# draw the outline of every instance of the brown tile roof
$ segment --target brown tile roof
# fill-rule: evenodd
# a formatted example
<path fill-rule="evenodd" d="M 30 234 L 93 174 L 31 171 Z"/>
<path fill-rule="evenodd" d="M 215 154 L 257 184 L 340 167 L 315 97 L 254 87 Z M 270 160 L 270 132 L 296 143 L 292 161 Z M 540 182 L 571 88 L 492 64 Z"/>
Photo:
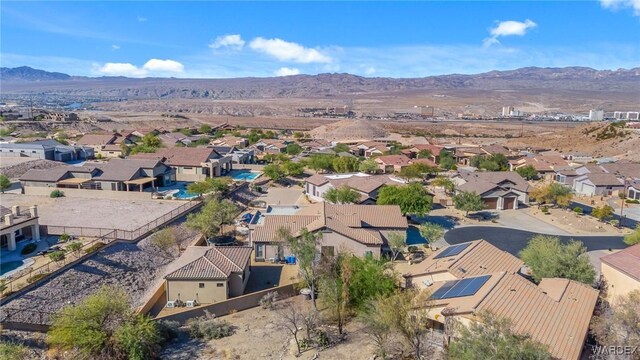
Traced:
<path fill-rule="evenodd" d="M 93 146 L 104 145 L 112 143 L 116 139 L 116 135 L 112 134 L 87 134 L 82 137 L 76 141 L 76 145 L 84 145 Z"/>
<path fill-rule="evenodd" d="M 384 165 L 386 165 L 405 166 L 410 165 L 410 160 L 407 156 L 403 155 L 382 155 L 384 156 L 379 156 L 375 158 L 375 161 Z"/>
<path fill-rule="evenodd" d="M 587 179 L 596 186 L 624 186 L 623 182 L 619 179 L 616 175 L 607 173 L 588 173 L 584 175 L 586 180 Z M 579 181 L 584 180 L 581 178 L 576 180 Z"/>
<path fill-rule="evenodd" d="M 345 186 L 364 193 L 368 194 L 385 185 L 403 185 L 407 183 L 401 179 L 400 179 L 387 175 L 371 175 L 360 173 L 354 174 L 330 174 L 332 175 L 315 174 L 305 180 L 307 182 L 317 186 L 320 186 L 330 182 L 334 188 L 340 188 Z M 345 176 L 342 178 L 333 178 L 331 177 L 341 176 Z"/>
<path fill-rule="evenodd" d="M 102 172 L 99 176 L 95 177 L 96 180 L 109 181 L 126 181 L 135 179 L 141 177 L 140 170 L 154 168 L 158 166 L 167 167 L 156 159 L 119 159 L 115 158 L 104 164 L 97 166 Z"/>
<path fill-rule="evenodd" d="M 637 280 L 640 281 L 640 243 L 612 254 L 602 257 L 601 261 Z"/>
<path fill-rule="evenodd" d="M 499 249 L 488 242 L 484 240 L 470 241 L 468 247 L 458 254 L 453 256 L 435 259 L 435 257 L 449 247 L 446 247 L 430 255 L 423 261 L 419 263 L 411 265 L 405 275 L 407 277 L 432 274 L 444 272 L 449 272 L 457 278 L 461 278 L 470 277 L 503 271 L 511 273 L 517 273 L 524 263 L 521 260 L 507 252 Z"/>
<path fill-rule="evenodd" d="M 493 145 L 489 145 L 483 146 L 481 147 L 484 152 L 491 155 L 496 154 L 511 155 L 511 153 L 508 149 L 503 146 L 495 144 Z"/>
<path fill-rule="evenodd" d="M 443 148 L 444 150 L 444 147 L 439 145 L 425 144 L 419 144 L 411 147 L 409 150 L 416 150 L 416 152 L 420 152 L 422 150 L 429 150 L 431 151 L 433 155 L 438 155 Z"/>
<path fill-rule="evenodd" d="M 481 184 L 484 182 L 497 185 L 504 184 L 505 181 L 510 183 L 503 185 L 503 187 L 512 188 L 519 191 L 528 192 L 530 187 L 527 181 L 525 180 L 516 172 L 486 171 L 488 172 L 460 172 L 458 176 L 469 183 L 476 182 L 480 182 L 479 188 L 486 188 L 486 186 Z"/>
<path fill-rule="evenodd" d="M 172 272 L 166 275 L 165 279 L 173 280 L 182 279 L 227 279 L 232 272 L 243 272 L 249 260 L 252 249 L 251 247 L 231 246 L 222 246 L 208 249 L 203 255 Z"/>
<path fill-rule="evenodd" d="M 430 159 L 424 158 L 419 158 L 417 159 L 412 159 L 409 161 L 413 164 L 423 164 L 432 167 L 436 167 L 438 166 L 435 162 Z"/>
<path fill-rule="evenodd" d="M 197 147 L 193 148 L 187 147 L 177 147 L 173 148 L 165 148 L 159 149 L 156 153 L 148 154 L 136 154 L 130 158 L 165 159 L 164 164 L 171 166 L 186 166 L 199 167 L 209 159 L 219 158 L 220 156 L 213 148 L 203 147 Z"/>
<path fill-rule="evenodd" d="M 404 229 L 408 227 L 406 218 L 402 215 L 398 206 L 392 205 L 341 205 L 325 203 L 319 203 L 303 209 L 294 215 L 273 215 L 265 216 L 263 224 L 254 227 L 251 241 L 258 242 L 269 242 L 280 241 L 276 237 L 278 229 L 282 227 L 289 229 L 292 234 L 298 235 L 303 228 L 313 232 L 323 228 L 327 228 L 361 243 L 369 245 L 383 245 L 383 238 L 379 230 L 390 229 Z"/>
<path fill-rule="evenodd" d="M 474 314 L 481 311 L 488 311 L 499 317 L 510 319 L 514 329 L 517 333 L 529 335 L 533 340 L 546 345 L 554 358 L 565 359 L 578 359 L 588 332 L 589 325 L 598 297 L 598 291 L 588 286 L 575 281 L 564 279 L 543 279 L 538 286 L 520 275 L 507 273 L 493 273 L 489 279 L 474 295 L 447 299 L 433 300 L 432 306 L 450 308 L 456 313 L 475 320 Z M 429 290 L 434 292 L 447 282 L 435 282 Z"/>

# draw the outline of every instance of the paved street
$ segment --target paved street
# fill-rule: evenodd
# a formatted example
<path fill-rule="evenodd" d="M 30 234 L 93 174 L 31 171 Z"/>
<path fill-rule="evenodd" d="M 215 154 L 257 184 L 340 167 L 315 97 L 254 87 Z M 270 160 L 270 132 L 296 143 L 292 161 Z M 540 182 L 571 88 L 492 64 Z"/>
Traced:
<path fill-rule="evenodd" d="M 445 239 L 448 244 L 456 244 L 479 239 L 484 239 L 499 248 L 512 254 L 517 256 L 518 252 L 524 248 L 528 242 L 537 233 L 526 231 L 501 227 L 479 226 L 470 226 L 451 229 L 445 235 Z M 593 251 L 613 249 L 621 249 L 626 247 L 622 240 L 623 236 L 559 236 L 563 242 L 567 242 L 571 239 L 582 241 L 589 251 Z"/>

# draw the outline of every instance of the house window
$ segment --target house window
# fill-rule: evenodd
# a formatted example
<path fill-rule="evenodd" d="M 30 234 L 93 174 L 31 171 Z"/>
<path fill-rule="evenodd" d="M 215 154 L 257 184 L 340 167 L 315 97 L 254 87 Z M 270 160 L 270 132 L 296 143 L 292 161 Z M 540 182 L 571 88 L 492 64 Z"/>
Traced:
<path fill-rule="evenodd" d="M 222 283 L 217 283 L 217 287 L 222 287 L 225 285 Z"/>
<path fill-rule="evenodd" d="M 256 247 L 256 258 L 263 258 L 264 256 L 264 245 L 262 244 L 257 244 Z"/>
<path fill-rule="evenodd" d="M 205 287 L 205 283 L 199 283 L 199 288 L 204 288 Z"/>

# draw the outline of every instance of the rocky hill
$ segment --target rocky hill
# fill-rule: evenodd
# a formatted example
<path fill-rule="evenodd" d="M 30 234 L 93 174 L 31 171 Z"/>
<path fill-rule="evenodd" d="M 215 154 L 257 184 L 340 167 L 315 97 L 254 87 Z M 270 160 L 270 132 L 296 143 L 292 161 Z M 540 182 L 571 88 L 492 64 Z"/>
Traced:
<path fill-rule="evenodd" d="M 59 73 L 51 73 L 26 67 L 12 68 L 2 68 L 1 76 L 3 93 L 16 95 L 34 92 L 44 92 L 50 95 L 72 96 L 124 100 L 159 99 L 257 99 L 280 98 L 320 98 L 426 90 L 525 90 L 530 89 L 556 91 L 585 91 L 640 94 L 640 68 L 612 70 L 596 70 L 584 67 L 544 68 L 530 67 L 507 71 L 494 71 L 473 75 L 454 74 L 419 78 L 369 78 L 348 74 L 299 75 L 283 77 L 258 78 L 209 79 L 144 78 L 106 77 L 95 78 L 71 76 Z"/>

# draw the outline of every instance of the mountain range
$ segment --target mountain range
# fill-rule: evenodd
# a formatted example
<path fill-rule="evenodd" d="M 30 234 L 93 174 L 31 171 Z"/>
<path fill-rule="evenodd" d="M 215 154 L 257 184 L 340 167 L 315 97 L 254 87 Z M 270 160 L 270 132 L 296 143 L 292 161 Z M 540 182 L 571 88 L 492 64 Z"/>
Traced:
<path fill-rule="evenodd" d="M 529 67 L 505 71 L 494 71 L 470 75 L 456 74 L 432 76 L 420 78 L 370 78 L 343 73 L 260 78 L 204 79 L 101 77 L 84 77 L 46 71 L 23 66 L 15 68 L 0 68 L 0 78 L 4 94 L 22 94 L 34 92 L 61 95 L 130 99 L 251 99 L 317 97 L 322 98 L 345 95 L 374 94 L 431 90 L 497 90 L 585 91 L 640 94 L 640 67 L 629 69 L 603 70 L 581 67 L 547 68 Z"/>

